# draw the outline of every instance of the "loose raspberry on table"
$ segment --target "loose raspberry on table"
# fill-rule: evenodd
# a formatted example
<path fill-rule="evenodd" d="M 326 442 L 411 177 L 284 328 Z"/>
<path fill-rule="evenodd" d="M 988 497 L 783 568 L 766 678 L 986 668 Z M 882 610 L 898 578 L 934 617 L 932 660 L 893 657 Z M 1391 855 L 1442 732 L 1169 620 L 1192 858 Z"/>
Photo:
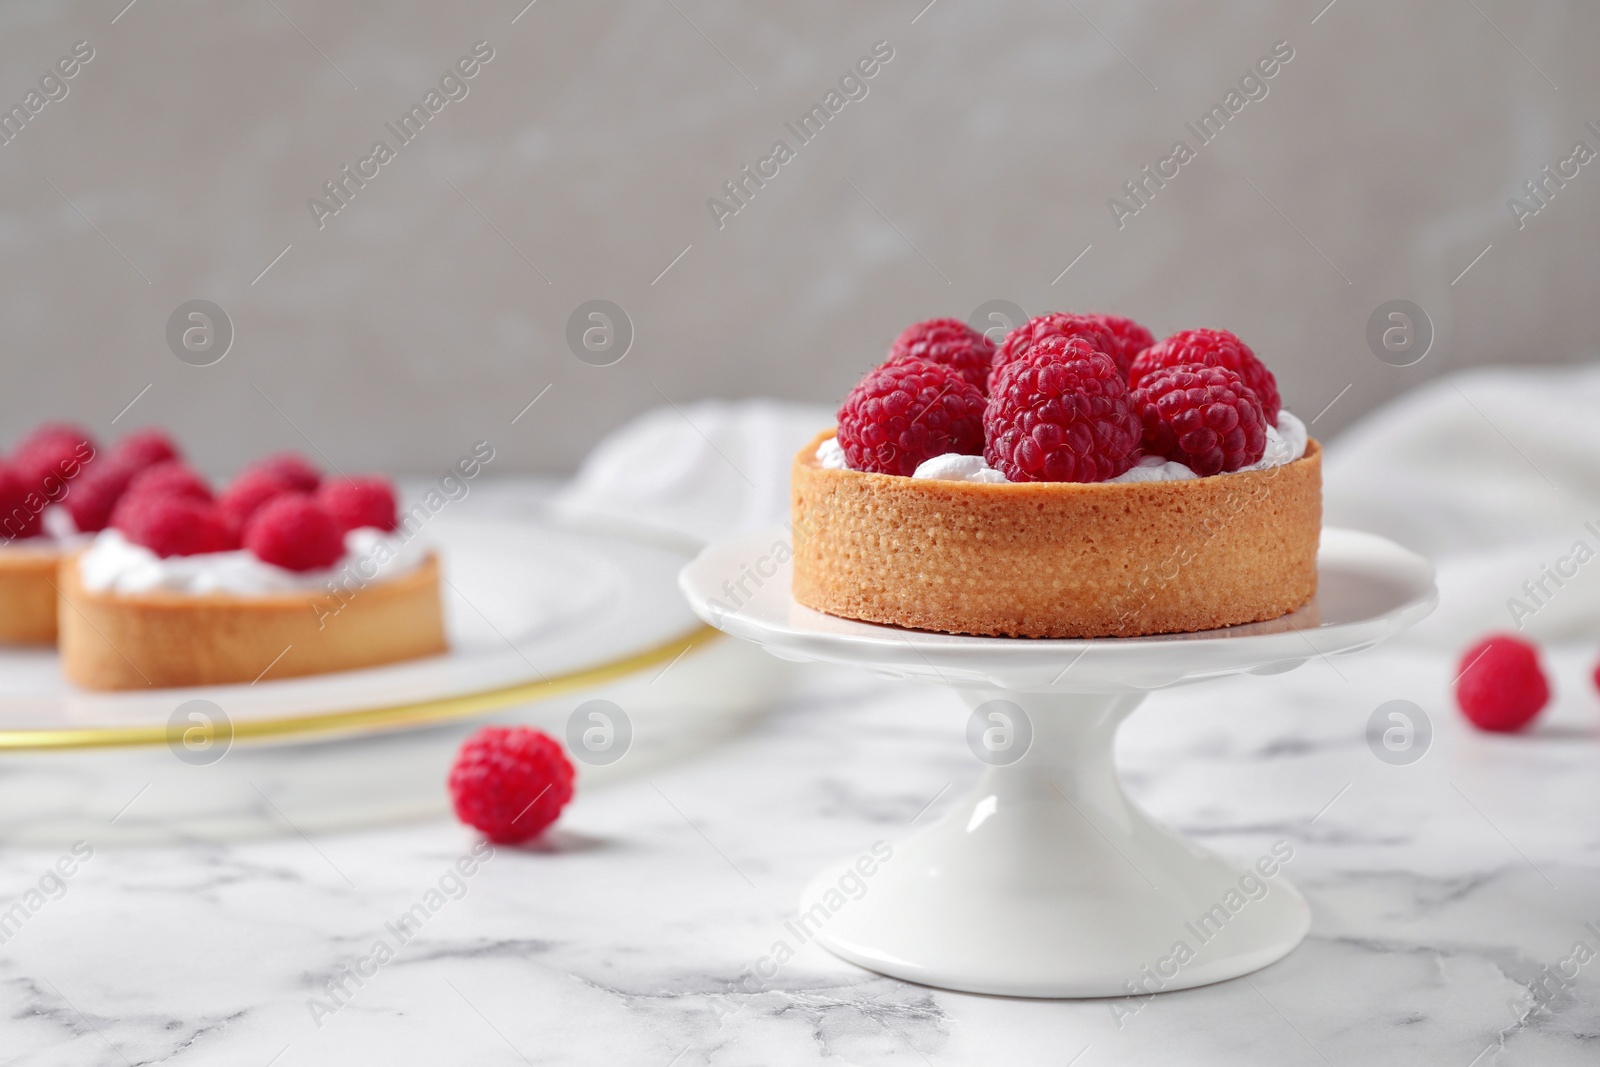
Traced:
<path fill-rule="evenodd" d="M 243 534 L 243 545 L 263 561 L 293 571 L 310 571 L 330 567 L 342 557 L 345 551 L 343 537 L 332 515 L 311 496 L 300 493 L 290 493 L 278 497 L 263 505 L 246 524 Z"/>
<path fill-rule="evenodd" d="M 1276 426 L 1282 405 L 1275 378 L 1249 347 L 1230 331 L 1217 329 L 1194 329 L 1179 332 L 1149 347 L 1134 360 L 1129 373 L 1129 385 L 1137 387 L 1145 376 L 1159 369 L 1186 363 L 1195 363 L 1225 367 L 1236 372 L 1256 395 L 1268 424 Z"/>
<path fill-rule="evenodd" d="M 38 492 L 52 502 L 61 499 L 65 485 L 83 472 L 87 465 L 96 455 L 96 448 L 92 438 L 81 428 L 70 424 L 50 423 L 36 428 L 16 448 L 12 463 L 15 472 L 30 490 Z"/>
<path fill-rule="evenodd" d="M 118 441 L 109 451 L 108 458 L 128 465 L 134 469 L 142 469 L 165 461 L 181 459 L 181 451 L 166 432 L 155 428 L 149 428 L 129 434 Z"/>
<path fill-rule="evenodd" d="M 63 503 L 72 517 L 78 531 L 88 533 L 100 531 L 110 525 L 114 511 L 132 479 L 141 469 L 113 455 L 108 455 L 89 465 L 81 477 L 74 481 Z"/>
<path fill-rule="evenodd" d="M 1000 371 L 983 421 L 986 435 L 985 459 L 1010 481 L 1054 481 L 1097 482 L 1117 477 L 1137 461 L 1142 429 L 1123 380 L 1111 358 L 1080 337 L 1067 338 L 1047 337 Z"/>
<path fill-rule="evenodd" d="M 926 459 L 947 453 L 981 455 L 984 445 L 984 395 L 957 371 L 944 365 L 914 360 L 880 367 L 867 375 L 849 394 L 838 412 L 838 441 L 852 470 L 909 476 Z"/>
<path fill-rule="evenodd" d="M 31 507 L 28 499 L 32 491 L 24 480 L 7 464 L 0 467 L 0 541 L 21 540 L 39 535 L 42 531 L 42 508 Z"/>
<path fill-rule="evenodd" d="M 988 377 L 996 346 L 985 336 L 957 319 L 941 318 L 916 323 L 904 330 L 891 345 L 886 363 L 897 364 L 912 360 L 921 360 L 950 367 L 982 392 L 986 393 Z"/>
<path fill-rule="evenodd" d="M 300 491 L 279 475 L 270 471 L 256 470 L 247 470 L 235 478 L 224 490 L 218 499 L 218 505 L 224 516 L 233 528 L 242 532 L 252 516 L 264 505 L 277 497 Z"/>
<path fill-rule="evenodd" d="M 184 496 L 147 495 L 127 500 L 117 506 L 116 526 L 128 540 L 145 547 L 162 557 L 183 556 L 232 550 L 238 547 L 237 539 L 213 504 Z"/>
<path fill-rule="evenodd" d="M 321 472 L 301 455 L 289 451 L 270 456 L 247 467 L 243 473 L 268 473 L 280 477 L 298 491 L 310 493 L 317 489 L 322 480 Z"/>
<path fill-rule="evenodd" d="M 989 377 L 989 394 L 993 394 L 999 373 L 1035 345 L 1049 337 L 1080 337 L 1088 341 L 1093 348 L 1116 361 L 1111 354 L 1117 347 L 1116 338 L 1106 326 L 1101 316 L 1058 312 L 1036 317 L 1006 334 L 996 351 Z"/>
<path fill-rule="evenodd" d="M 573 795 L 574 767 L 558 742 L 543 732 L 525 727 L 489 727 L 479 730 L 460 748 L 447 780 L 457 818 L 483 832 L 495 844 L 518 844 L 532 839 L 554 822 Z"/>
<path fill-rule="evenodd" d="M 316 494 L 319 501 L 334 518 L 342 532 L 369 526 L 388 532 L 396 529 L 396 499 L 392 483 L 380 476 L 357 476 L 326 480 Z"/>
<path fill-rule="evenodd" d="M 1120 316 L 1096 313 L 1085 317 L 1099 322 L 1112 339 L 1113 350 L 1106 352 L 1116 364 L 1120 373 L 1127 379 L 1133 359 L 1156 341 L 1150 330 L 1134 320 Z"/>
<path fill-rule="evenodd" d="M 1142 447 L 1145 454 L 1161 456 L 1186 465 L 1201 477 L 1242 468 L 1261 460 L 1266 444 L 1266 430 L 1261 403 L 1237 373 L 1224 367 L 1199 364 L 1181 364 L 1151 372 L 1132 391 L 1132 404 L 1143 425 Z"/>
<path fill-rule="evenodd" d="M 1466 718 L 1480 729 L 1493 732 L 1514 732 L 1528 724 L 1549 701 L 1550 689 L 1535 646 L 1511 635 L 1497 633 L 1466 649 L 1460 662 L 1455 686 L 1457 702 Z"/>

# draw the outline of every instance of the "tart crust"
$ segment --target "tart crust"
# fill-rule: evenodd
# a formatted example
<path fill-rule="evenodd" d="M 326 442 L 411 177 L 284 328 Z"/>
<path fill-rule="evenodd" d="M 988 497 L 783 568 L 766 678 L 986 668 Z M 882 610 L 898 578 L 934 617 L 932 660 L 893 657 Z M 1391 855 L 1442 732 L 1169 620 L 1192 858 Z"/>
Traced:
<path fill-rule="evenodd" d="M 77 555 L 66 557 L 60 569 L 60 655 L 66 677 L 87 689 L 106 690 L 236 683 L 362 668 L 446 652 L 437 557 L 431 552 L 417 568 L 391 579 L 376 581 L 338 597 L 321 590 L 251 596 L 162 592 L 127 594 L 89 591 L 83 587 Z"/>
<path fill-rule="evenodd" d="M 1277 618 L 1306 604 L 1316 592 L 1321 513 L 1320 445 L 1312 439 L 1301 459 L 1275 468 L 1170 482 L 993 484 L 920 479 L 820 467 L 815 449 L 835 431 L 825 431 L 797 454 L 792 468 L 793 596 L 799 604 L 837 616 L 911 628 L 973 635 L 1054 638 L 1120 637 L 1198 631 Z"/>
<path fill-rule="evenodd" d="M 0 553 L 0 644 L 54 644 L 57 636 L 57 599 L 56 578 L 61 552 L 54 548 L 42 549 L 14 546 Z"/>

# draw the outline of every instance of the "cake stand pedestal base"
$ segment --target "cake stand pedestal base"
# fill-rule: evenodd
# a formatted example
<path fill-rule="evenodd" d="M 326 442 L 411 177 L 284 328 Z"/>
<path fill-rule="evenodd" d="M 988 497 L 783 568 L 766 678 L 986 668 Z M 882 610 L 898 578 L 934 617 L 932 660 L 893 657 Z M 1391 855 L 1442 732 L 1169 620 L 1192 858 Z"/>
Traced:
<path fill-rule="evenodd" d="M 1105 997 L 1186 988 L 1248 974 L 1287 955 L 1310 929 L 1309 908 L 1269 853 L 1249 867 L 1222 859 L 1154 822 L 1127 799 L 1114 768 L 1112 750 L 1116 729 L 1143 696 L 1037 693 L 962 688 L 962 697 L 983 713 L 985 737 L 998 760 L 1023 747 L 1021 759 L 987 768 L 976 788 L 935 821 L 901 843 L 869 876 L 853 864 L 819 875 L 802 897 L 800 922 L 810 924 L 819 943 L 846 960 L 900 979 L 960 991 L 1033 997 Z"/>

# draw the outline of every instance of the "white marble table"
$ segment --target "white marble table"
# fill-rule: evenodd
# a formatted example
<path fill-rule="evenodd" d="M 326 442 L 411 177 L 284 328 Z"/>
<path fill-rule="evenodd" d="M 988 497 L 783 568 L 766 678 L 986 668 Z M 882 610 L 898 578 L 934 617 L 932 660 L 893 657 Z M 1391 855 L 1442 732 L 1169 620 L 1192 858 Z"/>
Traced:
<path fill-rule="evenodd" d="M 962 739 L 965 711 L 944 691 L 807 666 L 766 717 L 735 739 L 581 792 L 543 848 L 496 850 L 402 941 L 392 926 L 473 848 L 474 836 L 445 818 L 397 827 L 215 844 L 99 848 L 0 948 L 0 1061 L 9 1064 L 644 1064 L 1145 1064 L 1593 1064 L 1600 1025 L 1600 962 L 1567 965 L 1568 985 L 1551 979 L 1536 1011 L 1530 986 L 1560 969 L 1578 941 L 1600 950 L 1600 703 L 1586 679 L 1591 648 L 1554 655 L 1559 702 L 1531 737 L 1486 738 L 1463 727 L 1444 697 L 1451 667 L 1442 657 L 1400 644 L 1275 677 L 1235 679 L 1153 695 L 1124 729 L 1119 752 L 1130 791 L 1151 813 L 1215 848 L 1249 859 L 1283 839 L 1295 852 L 1285 869 L 1315 910 L 1311 937 L 1287 959 L 1246 979 L 1142 1000 L 1040 1002 L 948 993 L 873 976 L 806 945 L 768 981 L 739 980 L 783 938 L 801 885 L 827 861 L 902 835 L 979 772 Z M 1361 731 L 1373 707 L 1393 697 L 1414 700 L 1430 712 L 1437 735 L 1420 763 L 1390 767 L 1369 752 Z M 36 886 L 62 851 L 0 847 L 0 910 Z M 381 940 L 394 954 L 380 966 L 371 953 Z"/>

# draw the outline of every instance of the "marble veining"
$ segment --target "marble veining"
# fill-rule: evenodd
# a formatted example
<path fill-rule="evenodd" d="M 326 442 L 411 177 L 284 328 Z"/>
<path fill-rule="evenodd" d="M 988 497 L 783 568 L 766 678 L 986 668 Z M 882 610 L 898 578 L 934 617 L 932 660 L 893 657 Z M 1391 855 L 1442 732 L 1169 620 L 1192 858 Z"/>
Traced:
<path fill-rule="evenodd" d="M 105 844 L 0 946 L 0 1061 L 13 1065 L 442 1063 L 710 1065 L 785 1064 L 1321 1064 L 1559 1065 L 1592 1063 L 1600 1034 L 1600 960 L 1562 967 L 1580 940 L 1600 950 L 1600 825 L 1594 821 L 1600 704 L 1585 677 L 1591 649 L 1557 648 L 1549 657 L 1559 696 L 1528 737 L 1488 738 L 1463 728 L 1445 696 L 1451 664 L 1425 649 L 1393 647 L 1268 678 L 1230 679 L 1152 695 L 1118 739 L 1128 791 L 1154 815 L 1214 849 L 1247 859 L 1281 837 L 1296 849 L 1285 870 L 1312 902 L 1313 933 L 1289 958 L 1244 980 L 1148 998 L 1048 1002 L 972 996 L 908 985 L 848 966 L 807 943 L 767 982 L 751 985 L 747 971 L 784 932 L 802 883 L 828 860 L 904 834 L 968 786 L 980 769 L 963 745 L 964 708 L 948 692 L 823 668 L 805 669 L 767 715 L 734 739 L 582 791 L 555 833 L 535 848 L 498 849 L 406 939 L 391 928 L 476 841 L 445 818 L 359 831 L 135 847 Z M 1372 707 L 1396 695 L 1417 701 L 1434 721 L 1433 748 L 1413 766 L 1387 766 L 1367 750 L 1361 731 Z M 0 910 L 38 883 L 62 849 L 0 847 Z M 393 956 L 358 983 L 349 976 L 381 939 Z"/>

